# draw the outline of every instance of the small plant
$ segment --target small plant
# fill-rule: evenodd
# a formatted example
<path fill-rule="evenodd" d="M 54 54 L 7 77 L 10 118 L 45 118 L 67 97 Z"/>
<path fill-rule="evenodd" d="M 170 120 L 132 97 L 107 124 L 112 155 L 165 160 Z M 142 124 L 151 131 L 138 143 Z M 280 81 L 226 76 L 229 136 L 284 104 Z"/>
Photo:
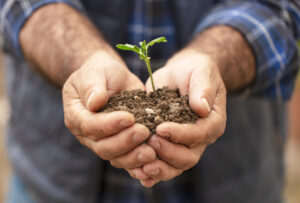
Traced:
<path fill-rule="evenodd" d="M 139 42 L 140 48 L 135 45 L 127 44 L 120 44 L 116 45 L 117 48 L 123 50 L 127 50 L 136 52 L 139 55 L 140 59 L 145 61 L 147 67 L 151 80 L 152 87 L 153 91 L 155 91 L 155 87 L 154 82 L 152 75 L 152 72 L 150 62 L 151 57 L 148 56 L 148 50 L 149 46 L 153 46 L 156 43 L 168 42 L 167 41 L 165 37 L 160 37 L 155 39 L 154 39 L 148 43 L 146 43 L 145 39 L 143 42 Z"/>

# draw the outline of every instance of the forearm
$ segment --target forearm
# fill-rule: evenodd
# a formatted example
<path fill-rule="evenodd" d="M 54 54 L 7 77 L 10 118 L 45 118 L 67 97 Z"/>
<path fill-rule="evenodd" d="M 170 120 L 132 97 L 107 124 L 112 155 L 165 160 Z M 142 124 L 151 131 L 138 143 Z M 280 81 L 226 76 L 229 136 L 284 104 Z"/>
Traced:
<path fill-rule="evenodd" d="M 23 27 L 20 33 L 20 42 L 24 55 L 33 68 L 39 72 L 56 85 L 60 87 L 62 86 L 70 74 L 81 66 L 88 57 L 97 52 L 100 52 L 121 61 L 120 57 L 116 54 L 110 46 L 105 42 L 100 34 L 90 21 L 84 16 L 69 6 L 64 4 L 50 4 L 39 9 L 31 16 Z"/>
<path fill-rule="evenodd" d="M 176 58 L 182 56 L 184 57 L 189 54 L 198 53 L 207 55 L 213 59 L 217 64 L 219 68 L 222 78 L 225 84 L 226 88 L 228 92 L 232 92 L 237 91 L 245 87 L 251 83 L 254 79 L 255 75 L 255 61 L 254 56 L 250 47 L 245 40 L 241 34 L 237 31 L 227 26 L 215 26 L 204 31 L 197 36 L 181 51 L 174 57 Z"/>

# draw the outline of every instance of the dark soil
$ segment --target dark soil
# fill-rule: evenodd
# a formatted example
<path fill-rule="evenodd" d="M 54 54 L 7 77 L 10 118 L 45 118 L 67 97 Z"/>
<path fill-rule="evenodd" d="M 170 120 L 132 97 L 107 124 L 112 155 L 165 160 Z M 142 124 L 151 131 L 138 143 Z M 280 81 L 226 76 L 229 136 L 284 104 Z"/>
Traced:
<path fill-rule="evenodd" d="M 170 121 L 180 123 L 194 123 L 199 117 L 196 113 L 192 112 L 189 106 L 188 95 L 180 96 L 179 91 L 177 90 L 170 89 L 167 87 L 163 87 L 165 88 L 158 89 L 154 92 L 152 92 L 148 95 L 146 92 L 141 90 L 123 91 L 119 94 L 115 95 L 111 97 L 108 103 L 102 110 L 102 112 L 125 111 L 132 113 L 135 117 L 137 123 L 140 123 L 146 126 L 150 130 L 152 134 L 156 134 L 155 133 L 156 126 L 163 122 Z"/>

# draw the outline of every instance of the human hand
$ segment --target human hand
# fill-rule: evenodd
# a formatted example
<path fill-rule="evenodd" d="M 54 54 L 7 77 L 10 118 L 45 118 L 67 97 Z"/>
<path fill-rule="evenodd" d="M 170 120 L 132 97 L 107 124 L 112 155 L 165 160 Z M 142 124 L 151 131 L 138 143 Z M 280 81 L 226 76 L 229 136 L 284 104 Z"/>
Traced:
<path fill-rule="evenodd" d="M 109 97 L 123 90 L 136 89 L 145 89 L 143 83 L 127 69 L 125 64 L 117 58 L 103 53 L 98 52 L 89 57 L 87 61 L 77 70 L 71 75 L 65 83 L 62 91 L 65 119 L 65 124 L 69 129 L 81 143 L 89 148 L 101 158 L 105 160 L 109 160 L 112 165 L 118 168 L 124 168 L 129 171 L 133 168 L 139 167 L 147 163 L 156 159 L 155 151 L 147 144 L 142 144 L 150 135 L 149 130 L 144 126 L 140 124 L 135 124 L 134 116 L 129 113 L 120 111 L 109 113 L 99 113 L 100 108 L 106 104 Z"/>
<path fill-rule="evenodd" d="M 148 144 L 153 148 L 160 159 L 151 162 L 144 165 L 142 169 L 139 168 L 133 169 L 136 178 L 140 180 L 141 184 L 147 187 L 151 187 L 160 181 L 164 181 L 169 180 L 179 175 L 184 171 L 189 169 L 198 163 L 204 151 L 208 145 L 216 141 L 216 139 L 222 135 L 225 129 L 226 119 L 226 90 L 219 72 L 218 67 L 211 58 L 205 55 L 196 53 L 184 53 L 173 57 L 165 66 L 154 73 L 154 79 L 157 87 L 169 86 L 171 88 L 179 88 L 181 95 L 189 94 L 189 103 L 191 107 L 201 118 L 194 124 L 180 124 L 172 122 L 166 122 L 159 125 L 156 130 L 157 134 L 153 136 L 148 140 Z M 151 91 L 151 85 L 148 79 L 146 86 L 147 90 Z"/>

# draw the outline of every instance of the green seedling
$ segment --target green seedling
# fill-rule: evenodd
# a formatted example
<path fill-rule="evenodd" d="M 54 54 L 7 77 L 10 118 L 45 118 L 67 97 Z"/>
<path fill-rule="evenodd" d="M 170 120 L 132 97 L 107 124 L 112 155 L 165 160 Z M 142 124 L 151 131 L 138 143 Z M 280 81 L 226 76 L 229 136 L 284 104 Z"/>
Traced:
<path fill-rule="evenodd" d="M 140 59 L 145 61 L 150 77 L 153 91 L 155 91 L 155 87 L 154 82 L 152 75 L 152 71 L 151 67 L 150 62 L 151 57 L 148 56 L 148 48 L 156 43 L 168 42 L 167 41 L 165 37 L 160 37 L 153 40 L 148 43 L 146 43 L 145 39 L 143 42 L 139 42 L 140 47 L 136 47 L 138 46 L 125 43 L 127 44 L 120 44 L 116 45 L 117 48 L 123 50 L 133 51 L 137 53 L 139 55 Z"/>

